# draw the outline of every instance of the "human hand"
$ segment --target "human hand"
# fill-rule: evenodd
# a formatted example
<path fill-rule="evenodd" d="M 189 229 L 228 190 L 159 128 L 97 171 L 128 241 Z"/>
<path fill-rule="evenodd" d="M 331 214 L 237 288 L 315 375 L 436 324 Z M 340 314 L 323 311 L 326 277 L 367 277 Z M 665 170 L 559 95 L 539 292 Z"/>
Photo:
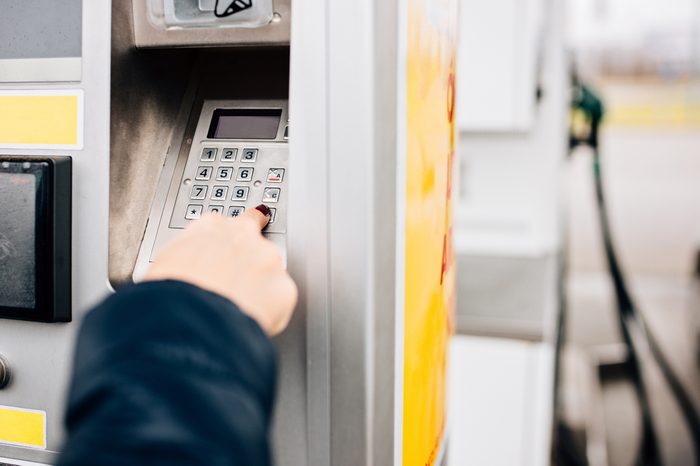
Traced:
<path fill-rule="evenodd" d="M 145 275 L 145 280 L 179 280 L 219 294 L 231 300 L 245 313 L 255 320 L 269 336 L 273 336 L 282 332 L 288 324 L 297 300 L 297 287 L 284 268 L 281 254 L 276 245 L 262 236 L 261 231 L 269 222 L 269 209 L 264 205 L 254 209 L 249 209 L 242 215 L 234 219 L 215 214 L 207 214 L 193 223 L 165 248 L 158 256 Z"/>

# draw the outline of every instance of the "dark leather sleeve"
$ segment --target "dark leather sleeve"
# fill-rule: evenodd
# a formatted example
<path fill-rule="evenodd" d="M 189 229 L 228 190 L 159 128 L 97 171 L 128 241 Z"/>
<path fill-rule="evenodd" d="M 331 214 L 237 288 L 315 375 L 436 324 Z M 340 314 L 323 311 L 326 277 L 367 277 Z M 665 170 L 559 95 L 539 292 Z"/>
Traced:
<path fill-rule="evenodd" d="M 276 355 L 271 342 L 256 323 L 225 298 L 181 282 L 166 281 L 139 284 L 117 292 L 95 308 L 86 316 L 78 339 L 66 421 L 67 439 L 58 466 L 145 465 L 267 466 L 272 463 L 268 439 L 276 380 Z"/>

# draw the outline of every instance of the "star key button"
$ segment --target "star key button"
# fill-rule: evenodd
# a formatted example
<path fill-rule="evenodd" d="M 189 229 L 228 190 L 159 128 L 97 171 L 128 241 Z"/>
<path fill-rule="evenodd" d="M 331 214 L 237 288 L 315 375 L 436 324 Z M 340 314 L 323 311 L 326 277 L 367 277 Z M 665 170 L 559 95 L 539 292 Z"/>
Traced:
<path fill-rule="evenodd" d="M 187 206 L 187 208 L 185 218 L 189 220 L 193 220 L 198 219 L 201 217 L 203 209 L 203 205 L 198 205 L 192 204 Z"/>

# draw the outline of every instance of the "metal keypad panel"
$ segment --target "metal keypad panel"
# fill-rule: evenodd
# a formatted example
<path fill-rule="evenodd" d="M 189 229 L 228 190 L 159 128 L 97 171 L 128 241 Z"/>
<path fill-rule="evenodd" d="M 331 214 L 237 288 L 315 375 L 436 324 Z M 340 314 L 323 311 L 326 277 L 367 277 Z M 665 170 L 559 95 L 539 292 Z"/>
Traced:
<path fill-rule="evenodd" d="M 145 235 L 134 272 L 134 279 L 140 280 L 151 262 L 155 259 L 162 249 L 193 221 L 209 213 L 235 217 L 262 203 L 267 205 L 272 213 L 271 223 L 264 230 L 265 236 L 279 246 L 286 258 L 286 237 L 288 186 L 288 140 L 284 138 L 284 132 L 289 123 L 286 100 L 206 100 L 201 103 L 201 109 L 196 121 L 180 127 L 182 141 L 166 157 L 162 178 L 153 203 L 150 220 Z M 249 139 L 242 134 L 239 139 L 217 138 L 213 130 L 215 114 L 219 110 L 223 112 L 251 112 L 272 110 L 281 112 L 276 138 L 271 139 Z"/>
<path fill-rule="evenodd" d="M 182 178 L 169 228 L 185 228 L 190 221 L 200 218 L 204 213 L 213 212 L 234 217 L 262 203 L 275 210 L 275 217 L 264 231 L 271 233 L 286 233 L 286 181 L 288 145 L 284 143 L 250 142 L 245 143 L 226 141 L 204 140 L 192 147 Z"/>

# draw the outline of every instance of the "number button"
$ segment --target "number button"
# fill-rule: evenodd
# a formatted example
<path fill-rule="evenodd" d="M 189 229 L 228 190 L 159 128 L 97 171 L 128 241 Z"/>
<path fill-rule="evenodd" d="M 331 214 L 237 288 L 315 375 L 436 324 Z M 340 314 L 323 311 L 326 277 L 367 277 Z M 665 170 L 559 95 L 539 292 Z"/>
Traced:
<path fill-rule="evenodd" d="M 214 167 L 206 166 L 201 166 L 197 168 L 195 179 L 201 181 L 206 181 L 210 180 L 212 174 L 213 168 Z"/>
<path fill-rule="evenodd" d="M 226 200 L 227 193 L 228 191 L 228 187 L 224 186 L 214 186 L 212 189 L 211 200 Z"/>
<path fill-rule="evenodd" d="M 237 217 L 241 215 L 245 210 L 245 208 L 241 206 L 233 206 L 229 208 L 228 213 L 228 217 Z"/>
<path fill-rule="evenodd" d="M 268 171 L 267 178 L 267 182 L 272 183 L 280 183 L 284 180 L 285 169 L 281 168 L 270 168 Z"/>
<path fill-rule="evenodd" d="M 192 189 L 190 198 L 194 200 L 201 200 L 206 198 L 208 187 L 204 185 L 194 185 Z"/>
<path fill-rule="evenodd" d="M 208 212 L 218 214 L 223 214 L 224 210 L 224 206 L 220 205 L 212 205 L 208 207 Z"/>
<path fill-rule="evenodd" d="M 262 202 L 267 203 L 277 203 L 279 200 L 280 192 L 280 188 L 265 188 L 263 192 Z"/>
<path fill-rule="evenodd" d="M 224 162 L 233 162 L 235 161 L 238 149 L 234 148 L 225 148 L 222 150 L 221 161 Z"/>
<path fill-rule="evenodd" d="M 251 181 L 253 177 L 254 169 L 252 168 L 240 168 L 236 179 L 238 181 L 245 181 L 243 182 Z"/>
<path fill-rule="evenodd" d="M 233 188 L 233 193 L 232 200 L 238 200 L 243 201 L 247 200 L 249 191 L 249 187 L 239 186 L 237 186 Z"/>
<path fill-rule="evenodd" d="M 185 218 L 191 220 L 198 219 L 202 216 L 203 207 L 202 205 L 198 205 L 192 204 L 187 206 L 187 208 Z"/>
<path fill-rule="evenodd" d="M 256 161 L 258 153 L 258 149 L 253 149 L 245 148 L 247 149 L 243 149 L 241 160 L 243 162 L 247 162 L 251 163 Z"/>
<path fill-rule="evenodd" d="M 231 180 L 233 173 L 233 168 L 231 167 L 219 167 L 217 173 L 216 180 L 219 181 L 227 181 Z"/>
<path fill-rule="evenodd" d="M 216 157 L 217 152 L 217 148 L 203 148 L 200 160 L 203 161 L 214 161 Z"/>

